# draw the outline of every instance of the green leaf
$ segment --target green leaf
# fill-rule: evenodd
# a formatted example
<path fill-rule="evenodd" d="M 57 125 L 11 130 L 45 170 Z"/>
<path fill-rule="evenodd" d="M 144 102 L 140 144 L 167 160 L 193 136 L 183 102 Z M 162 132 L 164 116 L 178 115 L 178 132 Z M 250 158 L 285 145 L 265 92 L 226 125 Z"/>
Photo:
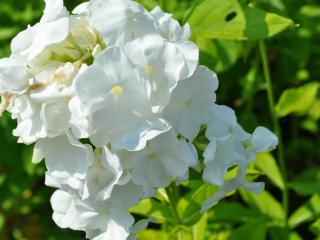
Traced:
<path fill-rule="evenodd" d="M 154 218 L 160 223 L 171 222 L 173 221 L 173 217 L 170 209 L 166 204 L 160 203 L 158 202 L 153 199 L 144 199 L 137 205 L 129 209 L 130 212 L 134 214 L 139 214 L 150 218 Z"/>
<path fill-rule="evenodd" d="M 305 222 L 306 222 L 318 219 L 320 216 L 320 196 L 318 195 L 313 195 L 307 202 L 300 207 L 290 216 L 289 221 L 289 225 L 291 228 L 295 228 L 301 224 Z"/>
<path fill-rule="evenodd" d="M 192 197 L 191 197 L 197 204 L 202 205 L 204 201 L 211 197 L 215 193 L 219 190 L 218 189 L 217 187 L 210 184 L 203 184 L 202 186 L 197 189 L 192 193 Z"/>
<path fill-rule="evenodd" d="M 201 218 L 199 222 L 192 227 L 192 239 L 201 240 L 205 240 L 207 227 L 207 224 L 208 216 L 206 212 Z"/>
<path fill-rule="evenodd" d="M 234 230 L 233 229 L 231 236 L 227 239 L 232 240 L 244 240 L 242 239 L 251 240 L 262 240 L 266 239 L 266 229 L 267 229 L 266 225 L 264 221 L 252 221 L 245 224 Z"/>
<path fill-rule="evenodd" d="M 238 203 L 234 202 L 220 202 L 220 203 L 214 206 L 209 212 L 209 217 L 210 221 L 219 222 L 228 222 L 237 223 L 246 222 L 251 220 L 255 220 L 264 216 L 258 211 L 256 209 L 244 207 L 244 206 Z"/>
<path fill-rule="evenodd" d="M 271 227 L 273 228 L 269 228 L 268 231 L 270 234 L 272 240 L 286 239 L 291 240 L 302 240 L 302 239 L 298 234 L 297 232 L 287 230 L 287 229 L 279 227 Z"/>
<path fill-rule="evenodd" d="M 285 18 L 273 13 L 269 13 L 263 10 L 246 6 L 246 5 L 241 4 L 236 0 L 206 0 L 199 4 L 196 8 L 189 20 L 194 36 L 200 37 L 237 40 L 256 40 L 271 37 L 282 31 L 293 24 L 292 20 Z"/>
<path fill-rule="evenodd" d="M 258 154 L 257 158 L 255 162 L 255 166 L 263 172 L 271 181 L 274 184 L 278 187 L 283 190 L 284 188 L 284 184 L 283 179 L 278 166 L 273 156 L 269 153 L 265 153 L 261 154 Z"/>
<path fill-rule="evenodd" d="M 265 191 L 262 193 L 258 195 L 254 193 L 248 192 L 241 190 L 240 192 L 243 199 L 246 203 L 258 210 L 264 215 L 265 219 L 269 221 L 269 224 L 275 225 L 278 226 L 278 225 L 282 226 L 284 223 L 284 211 L 281 205 L 269 192 Z"/>
<path fill-rule="evenodd" d="M 320 17 L 320 6 L 314 5 L 306 5 L 304 6 L 300 9 L 299 14 L 303 15 L 303 16 L 312 18 L 315 17 Z"/>
<path fill-rule="evenodd" d="M 278 116 L 283 117 L 291 113 L 303 113 L 307 111 L 315 100 L 316 98 L 319 85 L 319 83 L 313 82 L 298 88 L 296 88 L 288 89 L 283 92 L 278 103 L 277 104 L 276 109 Z"/>
<path fill-rule="evenodd" d="M 316 99 L 310 107 L 309 111 L 308 109 L 308 114 L 310 117 L 311 118 L 315 120 L 319 120 L 320 118 L 320 100 L 318 99 Z"/>
<path fill-rule="evenodd" d="M 300 195 L 305 196 L 312 195 L 315 193 L 320 193 L 320 169 L 318 168 L 314 168 L 305 171 L 290 182 L 289 183 L 289 187 L 294 190 L 294 191 Z"/>
<path fill-rule="evenodd" d="M 201 210 L 201 206 L 205 200 L 212 196 L 217 190 L 217 187 L 214 186 L 209 184 L 202 184 L 201 186 L 195 189 L 189 193 L 185 196 L 179 199 L 177 206 L 178 213 L 184 224 L 188 226 L 194 225 L 195 224 L 201 219 L 202 215 L 200 211 Z"/>
<path fill-rule="evenodd" d="M 320 193 L 320 182 L 309 182 L 305 181 L 305 182 L 296 181 L 292 181 L 289 183 L 289 187 L 291 188 L 297 193 L 302 196 L 312 195 L 312 194 L 316 193 Z"/>
<path fill-rule="evenodd" d="M 136 1 L 138 2 L 143 5 L 143 6 L 149 10 L 152 10 L 156 5 L 157 7 L 157 1 L 153 0 L 140 0 Z"/>
<path fill-rule="evenodd" d="M 239 58 L 244 55 L 245 51 L 244 50 L 244 42 L 225 40 L 213 39 L 201 37 L 197 37 L 195 40 L 200 50 L 200 63 L 205 65 L 215 70 L 215 72 L 219 73 L 227 70 L 234 65 Z"/>
<path fill-rule="evenodd" d="M 137 240 L 169 240 L 169 234 L 165 232 L 161 231 L 151 230 L 144 230 L 146 231 L 142 231 L 137 234 Z"/>
<path fill-rule="evenodd" d="M 268 230 L 270 234 L 271 238 L 271 239 L 275 240 L 282 239 L 289 239 L 289 236 L 290 232 L 284 228 L 278 227 L 273 227 L 269 229 Z"/>
<path fill-rule="evenodd" d="M 310 229 L 314 234 L 319 235 L 320 235 L 320 219 L 317 220 L 310 225 Z"/>
<path fill-rule="evenodd" d="M 183 197 L 185 198 L 180 198 L 180 199 L 177 205 L 177 209 L 178 213 L 184 224 L 185 224 L 188 226 L 193 225 L 197 222 L 198 222 L 201 217 L 202 216 L 200 211 L 201 209 L 201 205 L 200 205 L 190 198 L 189 198 Z"/>
<path fill-rule="evenodd" d="M 0 41 L 2 41 L 8 39 L 12 37 L 18 32 L 18 28 L 14 27 L 10 27 L 6 28 L 1 28 L 0 31 Z"/>

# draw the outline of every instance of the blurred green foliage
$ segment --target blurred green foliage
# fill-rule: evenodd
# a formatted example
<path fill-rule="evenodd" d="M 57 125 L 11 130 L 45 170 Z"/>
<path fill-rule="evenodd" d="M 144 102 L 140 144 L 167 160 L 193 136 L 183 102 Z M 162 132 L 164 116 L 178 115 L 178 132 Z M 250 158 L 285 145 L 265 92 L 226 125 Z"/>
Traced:
<path fill-rule="evenodd" d="M 151 9 L 159 3 L 166 12 L 172 12 L 181 23 L 189 21 L 193 32 L 192 39 L 199 45 L 201 53 L 201 63 L 208 66 L 218 73 L 220 82 L 218 93 L 218 103 L 228 105 L 236 109 L 239 120 L 246 130 L 251 131 L 258 125 L 263 125 L 273 129 L 272 118 L 269 110 L 265 80 L 263 74 L 259 41 L 264 40 L 267 47 L 272 81 L 277 104 L 274 110 L 280 122 L 283 138 L 287 177 L 280 171 L 278 158 L 268 153 L 261 154 L 248 172 L 249 178 L 266 182 L 266 191 L 260 195 L 240 191 L 221 201 L 205 214 L 199 214 L 200 204 L 216 191 L 215 187 L 199 182 L 200 176 L 192 171 L 190 181 L 183 184 L 179 189 L 172 185 L 167 191 L 160 189 L 156 198 L 144 200 L 130 211 L 138 216 L 151 217 L 157 220 L 157 224 L 151 224 L 150 229 L 139 234 L 139 240 L 167 239 L 202 240 L 231 239 L 235 240 L 292 239 L 320 239 L 320 136 L 319 132 L 320 104 L 319 90 L 320 82 L 320 6 L 319 0 L 139 0 L 146 8 Z M 31 163 L 32 146 L 18 145 L 10 132 L 15 128 L 15 124 L 7 113 L 0 121 L 0 239 L 32 240 L 49 239 L 84 239 L 83 234 L 57 228 L 51 218 L 50 196 L 53 190 L 43 186 L 45 169 L 42 164 L 35 166 Z M 18 32 L 26 28 L 28 24 L 34 24 L 41 16 L 44 4 L 38 0 L 19 1 L 13 0 L 0 1 L 0 56 L 4 57 L 10 54 L 10 40 Z M 287 214 L 282 203 L 282 194 L 289 187 L 289 210 Z M 83 1 L 79 0 L 64 0 L 69 10 Z M 200 137 L 195 144 L 201 149 L 202 140 Z M 168 196 L 175 201 L 169 207 Z M 235 171 L 231 170 L 228 174 L 229 178 Z"/>

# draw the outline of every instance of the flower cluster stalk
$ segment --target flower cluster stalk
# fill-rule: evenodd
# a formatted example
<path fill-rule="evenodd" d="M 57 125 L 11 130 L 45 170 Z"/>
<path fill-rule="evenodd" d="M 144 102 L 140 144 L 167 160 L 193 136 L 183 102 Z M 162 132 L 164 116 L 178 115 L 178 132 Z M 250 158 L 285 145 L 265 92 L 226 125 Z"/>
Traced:
<path fill-rule="evenodd" d="M 284 210 L 285 218 L 285 227 L 288 227 L 288 221 L 289 199 L 289 193 L 287 179 L 287 174 L 285 158 L 284 153 L 283 143 L 283 139 L 281 130 L 280 123 L 276 110 L 274 97 L 273 88 L 271 77 L 269 64 L 267 56 L 267 52 L 265 44 L 262 39 L 259 43 L 260 54 L 263 68 L 263 72 L 265 81 L 267 94 L 268 98 L 268 103 L 273 123 L 274 131 L 277 136 L 278 136 L 279 142 L 277 153 L 278 153 L 278 159 L 284 185 L 284 189 L 282 191 L 282 205 Z"/>

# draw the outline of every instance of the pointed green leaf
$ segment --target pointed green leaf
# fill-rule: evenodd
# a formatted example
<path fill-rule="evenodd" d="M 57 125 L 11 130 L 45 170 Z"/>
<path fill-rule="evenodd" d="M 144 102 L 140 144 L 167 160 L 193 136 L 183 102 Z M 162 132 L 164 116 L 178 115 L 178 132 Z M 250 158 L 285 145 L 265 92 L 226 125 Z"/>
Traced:
<path fill-rule="evenodd" d="M 319 193 L 320 195 L 320 169 L 318 168 L 314 168 L 307 170 L 289 182 L 289 187 L 294 190 L 294 191 L 300 195 L 305 196 L 312 195 L 315 193 Z"/>
<path fill-rule="evenodd" d="M 236 0 L 205 0 L 197 6 L 190 18 L 189 22 L 191 26 L 194 36 L 200 37 L 237 40 L 256 40 L 271 37 L 282 31 L 294 23 L 291 20 L 273 13 L 269 13 L 263 10 L 251 7 L 241 4 Z"/>
<path fill-rule="evenodd" d="M 251 240 L 262 240 L 266 239 L 266 229 L 267 229 L 266 225 L 264 221 L 252 221 L 247 223 L 232 231 L 231 237 L 227 239 L 232 240 L 244 240 L 242 239 Z"/>
<path fill-rule="evenodd" d="M 137 214 L 145 216 L 145 217 L 154 218 L 160 223 L 168 222 L 172 222 L 173 217 L 170 209 L 166 204 L 160 203 L 156 201 L 153 199 L 144 199 L 137 205 L 129 209 L 130 213 Z"/>
<path fill-rule="evenodd" d="M 281 117 L 283 117 L 291 113 L 303 113 L 307 111 L 316 99 L 319 85 L 319 83 L 313 82 L 298 88 L 296 88 L 288 89 L 283 92 L 278 103 L 277 104 L 276 108 L 277 114 Z"/>
<path fill-rule="evenodd" d="M 271 154 L 269 153 L 258 154 L 256 161 L 255 162 L 256 167 L 262 171 L 271 181 L 274 184 L 278 187 L 283 190 L 284 188 L 284 186 L 283 179 L 278 166 L 275 160 Z"/>
<path fill-rule="evenodd" d="M 210 221 L 221 222 L 225 222 L 240 223 L 255 220 L 259 218 L 263 218 L 263 216 L 260 211 L 257 210 L 252 208 L 245 207 L 242 205 L 238 203 L 234 202 L 220 202 L 220 203 L 214 206 L 209 212 L 209 217 Z"/>
<path fill-rule="evenodd" d="M 315 220 L 319 218 L 320 216 L 320 195 L 313 195 L 307 202 L 300 207 L 293 213 L 289 219 L 289 225 L 291 228 L 295 228 L 301 224 L 305 222 Z"/>
<path fill-rule="evenodd" d="M 317 220 L 310 225 L 310 229 L 314 234 L 319 235 L 320 235 L 320 219 Z"/>
<path fill-rule="evenodd" d="M 205 240 L 206 233 L 207 227 L 207 223 L 208 217 L 206 212 L 201 218 L 199 222 L 192 227 L 192 239 L 203 240 Z"/>
<path fill-rule="evenodd" d="M 265 191 L 262 193 L 258 195 L 254 193 L 248 192 L 241 190 L 240 193 L 246 203 L 260 211 L 264 216 L 266 220 L 268 220 L 270 224 L 279 225 L 283 225 L 284 221 L 284 211 L 281 205 L 269 192 Z"/>

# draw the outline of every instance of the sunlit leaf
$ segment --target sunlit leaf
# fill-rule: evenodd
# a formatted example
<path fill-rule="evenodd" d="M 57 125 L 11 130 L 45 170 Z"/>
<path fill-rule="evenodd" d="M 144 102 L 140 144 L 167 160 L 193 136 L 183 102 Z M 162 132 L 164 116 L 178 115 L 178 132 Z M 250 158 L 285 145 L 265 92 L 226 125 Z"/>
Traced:
<path fill-rule="evenodd" d="M 245 51 L 244 50 L 244 44 L 241 42 L 232 41 L 228 40 L 210 39 L 210 38 L 197 37 L 195 41 L 199 47 L 200 51 L 200 62 L 205 65 L 210 67 L 215 70 L 216 73 L 222 72 L 227 70 L 236 63 L 239 58 L 244 55 Z"/>
<path fill-rule="evenodd" d="M 161 231 L 151 230 L 146 230 L 137 234 L 137 240 L 169 240 L 169 234 L 165 232 Z"/>
<path fill-rule="evenodd" d="M 263 10 L 246 6 L 241 4 L 236 0 L 206 0 L 199 4 L 193 13 L 189 21 L 193 31 L 194 36 L 210 38 L 228 39 L 237 40 L 251 40 L 264 39 L 275 35 L 293 24 L 292 20 L 273 13 L 268 13 Z"/>
<path fill-rule="evenodd" d="M 288 89 L 283 92 L 278 103 L 277 104 L 276 108 L 277 112 L 280 117 L 283 117 L 291 113 L 303 113 L 307 111 L 315 100 L 317 95 L 319 84 L 320 83 L 312 82 L 301 87 L 297 88 Z"/>
<path fill-rule="evenodd" d="M 318 195 L 314 195 L 305 203 L 300 207 L 290 216 L 289 220 L 289 224 L 291 228 L 294 228 L 305 222 L 315 220 L 319 218 L 320 216 L 320 196 Z"/>
<path fill-rule="evenodd" d="M 270 224 L 281 225 L 283 225 L 284 217 L 284 211 L 281 205 L 269 192 L 265 191 L 262 193 L 258 195 L 254 193 L 248 192 L 241 190 L 240 192 L 243 198 L 246 203 L 260 211 L 264 216 L 266 220 L 268 220 Z"/>
<path fill-rule="evenodd" d="M 129 209 L 130 212 L 136 214 L 142 215 L 151 218 L 155 218 L 159 223 L 168 221 L 172 221 L 173 217 L 170 209 L 167 205 L 158 202 L 152 199 L 146 199 L 144 200 L 143 200 L 137 205 Z"/>
<path fill-rule="evenodd" d="M 256 167 L 262 171 L 271 181 L 273 183 L 278 187 L 281 189 L 284 189 L 284 186 L 283 179 L 278 166 L 275 160 L 271 154 L 269 153 L 258 154 L 256 161 L 255 162 Z"/>
<path fill-rule="evenodd" d="M 192 227 L 192 233 L 193 239 L 201 240 L 205 240 L 207 227 L 207 221 L 208 217 L 206 212 L 201 218 L 199 222 Z"/>

